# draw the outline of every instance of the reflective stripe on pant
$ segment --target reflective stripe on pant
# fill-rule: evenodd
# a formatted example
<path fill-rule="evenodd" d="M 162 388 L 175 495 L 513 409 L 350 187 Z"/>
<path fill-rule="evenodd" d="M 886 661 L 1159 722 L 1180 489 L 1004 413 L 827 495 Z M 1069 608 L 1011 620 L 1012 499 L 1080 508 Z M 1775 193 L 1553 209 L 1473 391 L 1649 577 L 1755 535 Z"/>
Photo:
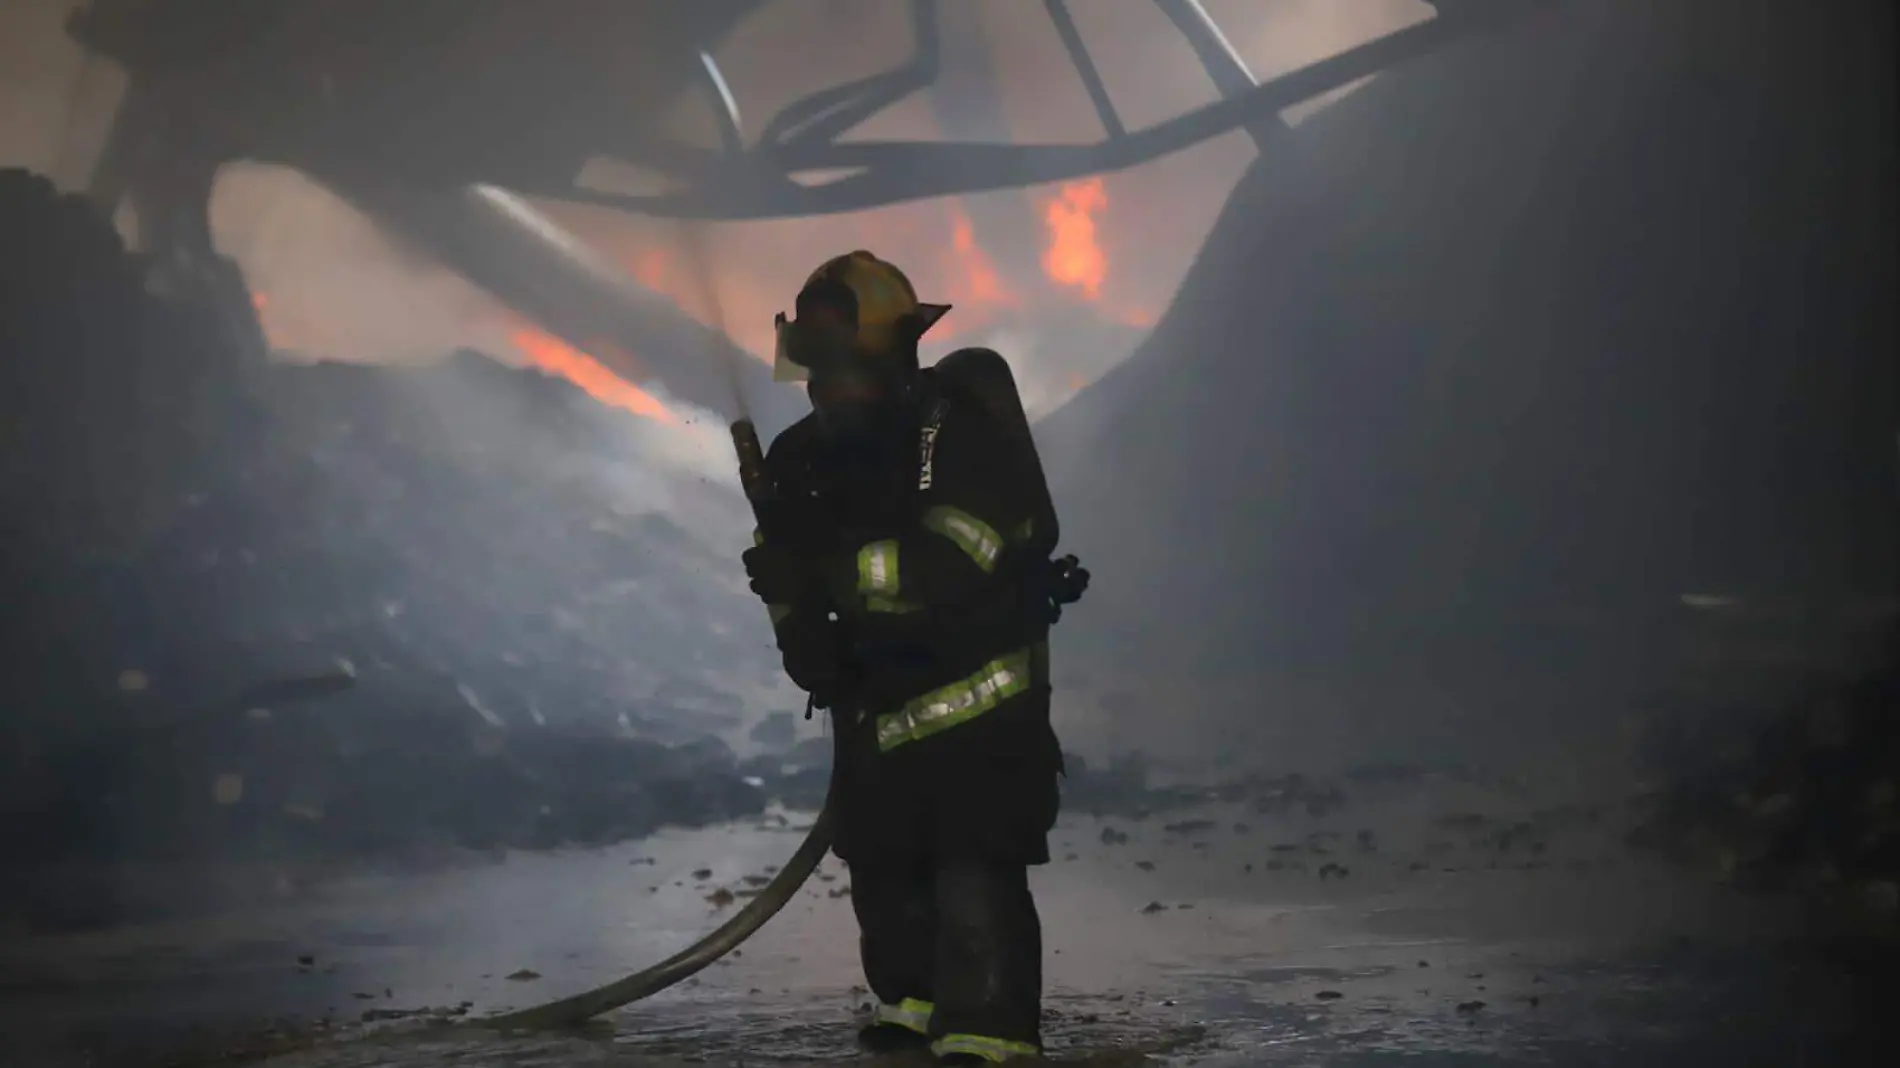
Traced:
<path fill-rule="evenodd" d="M 881 752 L 936 734 L 981 715 L 1009 698 L 1028 691 L 1031 686 L 1034 649 L 1025 649 L 993 659 L 970 676 L 912 699 L 897 711 L 878 716 L 875 723 L 877 745 Z"/>
<path fill-rule="evenodd" d="M 882 1004 L 900 1006 L 912 1001 L 931 1004 L 929 1031 L 942 1042 L 957 1042 L 957 1051 L 988 1057 L 987 1049 L 1018 1057 L 1039 1047 L 1041 974 L 1041 928 L 1024 866 L 955 863 L 924 870 L 881 869 L 869 863 L 852 865 L 852 902 L 860 924 L 863 961 L 869 986 Z"/>
<path fill-rule="evenodd" d="M 931 1002 L 915 998 L 905 998 L 895 1004 L 880 1004 L 875 1012 L 874 1023 L 881 1025 L 901 1027 L 922 1035 L 929 1035 L 934 1006 Z"/>
<path fill-rule="evenodd" d="M 1036 1057 L 1040 1055 L 1040 1047 L 1031 1044 L 968 1034 L 948 1034 L 932 1043 L 931 1050 L 934 1055 L 941 1057 L 956 1053 L 975 1055 L 993 1063 L 1000 1063 L 1017 1058 Z"/>

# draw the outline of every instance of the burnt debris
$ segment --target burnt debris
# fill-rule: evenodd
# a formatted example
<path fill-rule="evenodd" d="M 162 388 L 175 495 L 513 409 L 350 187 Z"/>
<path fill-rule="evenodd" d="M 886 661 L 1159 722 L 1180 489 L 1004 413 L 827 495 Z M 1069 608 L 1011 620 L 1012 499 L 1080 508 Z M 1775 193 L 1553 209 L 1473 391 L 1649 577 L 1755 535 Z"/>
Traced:
<path fill-rule="evenodd" d="M 257 868 L 263 893 L 346 859 L 408 860 L 454 850 L 593 844 L 762 812 L 769 787 L 711 734 L 730 729 L 778 676 L 763 615 L 737 579 L 720 581 L 737 549 L 683 528 L 605 472 L 606 459 L 629 451 L 631 417 L 603 409 L 564 381 L 466 352 L 420 369 L 258 361 L 230 340 L 231 309 L 148 285 L 151 273 L 89 204 L 22 170 L 0 173 L 0 419 L 8 436 L 0 469 L 0 653 L 6 712 L 0 719 L 0 819 L 6 822 L 11 878 L 0 921 L 89 924 L 202 898 L 189 876 L 88 881 L 109 867 L 145 865 L 176 872 Z M 261 682 L 343 669 L 353 684 L 319 699 L 195 713 Z M 747 525 L 738 493 L 684 476 L 662 488 L 741 542 Z"/>

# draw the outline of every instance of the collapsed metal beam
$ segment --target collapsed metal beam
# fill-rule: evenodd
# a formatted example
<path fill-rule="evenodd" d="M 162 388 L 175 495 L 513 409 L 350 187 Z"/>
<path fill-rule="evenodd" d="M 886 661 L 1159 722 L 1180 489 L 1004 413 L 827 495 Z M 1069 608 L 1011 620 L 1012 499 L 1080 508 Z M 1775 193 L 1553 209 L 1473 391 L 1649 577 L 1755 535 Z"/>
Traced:
<path fill-rule="evenodd" d="M 878 75 L 821 90 L 789 104 L 769 121 L 760 140 L 766 145 L 785 146 L 830 143 L 887 108 L 934 84 L 941 69 L 941 44 L 939 32 L 937 0 L 910 0 L 913 53 L 901 66 Z"/>
<path fill-rule="evenodd" d="M 141 143 L 191 141 L 195 131 L 216 130 L 216 144 L 202 146 L 220 161 L 241 159 L 278 163 L 319 175 L 341 166 L 379 167 L 382 178 L 419 185 L 491 183 L 533 195 L 675 218 L 761 219 L 842 213 L 919 199 L 1071 180 L 1138 165 L 1243 127 L 1259 141 L 1279 128 L 1278 111 L 1443 47 L 1458 37 L 1548 8 L 1557 0 L 1440 0 L 1438 17 L 1259 85 L 1197 0 L 1155 0 L 1206 67 L 1223 99 L 1138 132 L 1127 132 L 1063 0 L 1045 0 L 1044 6 L 1104 126 L 1105 140 L 1092 145 L 840 141 L 879 112 L 938 82 L 943 69 L 939 0 L 908 0 L 913 53 L 892 71 L 806 95 L 769 120 L 749 149 L 735 120 L 738 106 L 708 50 L 714 38 L 702 33 L 692 43 L 694 62 L 677 63 L 680 89 L 690 89 L 694 78 L 714 96 L 720 143 L 710 148 L 669 139 L 638 116 L 607 128 L 590 118 L 584 140 L 559 121 L 545 126 L 569 131 L 542 152 L 531 145 L 509 157 L 478 154 L 448 161 L 378 145 L 373 134 L 353 140 L 322 105 L 322 94 L 293 79 L 280 89 L 296 102 L 287 121 L 267 128 L 241 121 L 205 122 L 257 84 L 269 88 L 282 79 L 277 69 L 232 61 L 213 82 L 187 78 L 195 103 L 149 100 L 164 114 L 136 116 L 137 137 L 115 138 L 114 150 Z M 504 165 L 498 159 L 584 158 L 604 154 L 667 178 L 665 190 L 643 195 L 575 187 L 573 167 Z M 164 96 L 174 79 L 164 64 L 135 72 L 133 98 Z M 123 161 L 109 150 L 100 190 L 109 201 Z M 811 174 L 842 175 L 822 184 L 801 184 Z"/>
<path fill-rule="evenodd" d="M 1256 77 L 1199 0 L 1155 0 L 1156 4 L 1175 26 L 1194 52 L 1222 99 L 1241 98 L 1254 91 L 1259 86 Z M 1260 152 L 1265 153 L 1271 140 L 1288 129 L 1275 110 L 1269 113 L 1259 114 L 1243 124 Z"/>
<path fill-rule="evenodd" d="M 636 134 L 627 156 L 666 174 L 684 191 L 645 196 L 517 185 L 521 193 L 684 219 L 752 219 L 838 213 L 905 201 L 1070 180 L 1137 165 L 1276 115 L 1287 107 L 1445 46 L 1465 33 L 1543 8 L 1556 0 L 1471 0 L 1435 18 L 1258 85 L 1194 0 L 1157 0 L 1200 52 L 1224 99 L 1135 133 L 1124 131 L 1062 0 L 1045 4 L 1102 115 L 1108 139 L 1093 145 L 1021 145 L 996 143 L 838 142 L 834 139 L 897 100 L 935 83 L 942 63 L 938 0 L 909 0 L 916 49 L 905 65 L 877 77 L 815 94 L 788 107 L 768 124 L 756 148 L 744 148 L 738 105 L 711 55 L 700 51 L 701 87 L 713 95 L 722 147 L 710 149 Z M 286 139 L 282 156 L 240 139 L 206 138 L 192 116 L 206 105 L 189 82 L 137 77 L 93 189 L 109 210 L 128 191 L 154 200 L 154 243 L 178 255 L 178 282 L 197 287 L 258 333 L 238 272 L 212 250 L 201 210 L 217 163 L 234 158 L 268 158 L 303 170 L 473 280 L 505 304 L 639 383 L 657 386 L 683 402 L 730 414 L 734 387 L 720 369 L 738 368 L 742 402 L 766 430 L 803 412 L 803 397 L 773 385 L 765 366 L 599 258 L 517 195 L 457 172 L 448 186 L 381 172 L 309 135 Z M 807 171 L 855 172 L 828 185 L 800 186 L 792 176 Z"/>
<path fill-rule="evenodd" d="M 1105 83 L 1083 41 L 1065 0 L 1044 0 L 1046 11 L 1095 110 L 1107 137 L 1112 141 L 1125 136 L 1127 131 L 1108 94 Z"/>
<path fill-rule="evenodd" d="M 644 387 L 657 388 L 672 399 L 732 417 L 746 410 L 768 431 L 788 425 L 808 407 L 800 391 L 772 382 L 768 366 L 732 342 L 724 333 L 700 324 L 664 298 L 651 293 L 519 196 L 490 186 L 473 186 L 447 191 L 397 189 L 381 183 L 318 175 L 327 186 L 396 233 L 422 247 L 522 316 L 610 366 L 617 374 Z"/>
<path fill-rule="evenodd" d="M 741 118 L 736 100 L 714 57 L 703 50 L 699 55 L 704 72 L 723 146 L 726 151 L 735 153 L 744 150 Z"/>
<path fill-rule="evenodd" d="M 1132 167 L 1196 145 L 1353 82 L 1443 48 L 1475 30 L 1497 27 L 1547 6 L 1553 0 L 1518 0 L 1413 25 L 1275 78 L 1246 91 L 1138 131 L 1086 145 L 864 141 L 837 143 L 799 137 L 778 145 L 769 140 L 753 150 L 736 155 L 674 142 L 647 142 L 641 160 L 670 174 L 687 188 L 683 192 L 630 196 L 568 187 L 523 189 L 531 195 L 676 218 L 755 219 L 836 214 L 907 201 L 1066 181 Z M 799 172 L 852 172 L 830 183 L 808 186 L 787 180 Z"/>

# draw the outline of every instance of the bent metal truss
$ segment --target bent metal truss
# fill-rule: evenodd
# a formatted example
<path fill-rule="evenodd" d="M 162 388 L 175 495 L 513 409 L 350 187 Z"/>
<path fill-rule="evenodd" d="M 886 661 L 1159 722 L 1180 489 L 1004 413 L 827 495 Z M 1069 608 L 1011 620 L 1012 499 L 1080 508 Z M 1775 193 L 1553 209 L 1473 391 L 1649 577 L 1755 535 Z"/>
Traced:
<path fill-rule="evenodd" d="M 108 210 L 132 200 L 144 244 L 175 287 L 225 304 L 251 346 L 263 346 L 240 274 L 212 245 L 207 208 L 219 166 L 242 159 L 295 167 L 437 254 L 500 298 L 575 344 L 609 338 L 641 351 L 687 344 L 728 348 L 587 255 L 585 247 L 529 207 L 529 200 L 577 202 L 680 220 L 766 219 L 851 212 L 905 201 L 1059 182 L 1135 166 L 1241 129 L 1272 159 L 1282 110 L 1542 9 L 1557 0 L 1431 0 L 1434 17 L 1264 82 L 1255 78 L 1198 0 L 1151 0 L 1200 61 L 1216 93 L 1212 102 L 1142 129 L 1130 129 L 1117 112 L 1066 0 L 1041 4 L 1095 110 L 1103 135 L 1089 144 L 846 140 L 874 115 L 939 83 L 946 70 L 946 5 L 937 0 L 905 0 L 912 52 L 887 72 L 815 91 L 764 120 L 753 137 L 714 55 L 736 25 L 774 0 L 561 0 L 545 4 L 511 0 L 91 0 L 68 24 L 74 39 L 127 72 L 129 86 L 88 187 Z M 713 148 L 665 133 L 650 103 L 696 89 L 711 100 L 721 136 Z M 611 161 L 663 178 L 659 193 L 623 194 L 582 186 L 581 173 L 591 161 Z M 998 91 L 978 78 L 966 81 L 974 93 Z"/>

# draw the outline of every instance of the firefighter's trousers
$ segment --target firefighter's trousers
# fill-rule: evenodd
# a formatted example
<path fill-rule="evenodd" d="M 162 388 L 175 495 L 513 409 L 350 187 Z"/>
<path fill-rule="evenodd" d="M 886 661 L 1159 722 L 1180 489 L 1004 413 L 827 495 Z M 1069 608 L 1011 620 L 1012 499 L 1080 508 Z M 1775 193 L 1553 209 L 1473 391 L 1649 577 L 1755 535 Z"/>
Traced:
<path fill-rule="evenodd" d="M 842 746 L 836 784 L 837 854 L 850 866 L 866 977 L 888 1022 L 930 1033 L 939 1052 L 965 1052 L 992 1059 L 1036 1053 L 1038 1043 L 1042 952 L 1040 923 L 1028 883 L 1028 867 L 1048 862 L 1048 836 L 1059 808 L 1060 751 L 1048 726 L 1046 691 L 1024 695 L 936 737 L 881 753 Z"/>
<path fill-rule="evenodd" d="M 861 862 L 851 865 L 854 908 L 860 925 L 863 966 L 872 992 L 890 1015 L 909 1015 L 904 1026 L 923 1025 L 941 1052 L 960 1051 L 993 1057 L 1033 1054 L 1039 1046 L 1042 952 L 1040 923 L 1024 866 L 975 861 L 887 867 Z"/>

